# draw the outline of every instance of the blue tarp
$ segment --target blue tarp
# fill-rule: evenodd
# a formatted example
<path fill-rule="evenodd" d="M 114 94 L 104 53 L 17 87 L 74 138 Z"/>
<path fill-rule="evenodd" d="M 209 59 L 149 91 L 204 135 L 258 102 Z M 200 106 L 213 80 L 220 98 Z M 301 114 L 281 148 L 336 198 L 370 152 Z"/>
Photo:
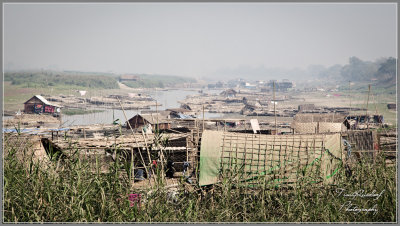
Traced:
<path fill-rule="evenodd" d="M 186 115 L 181 113 L 178 113 L 180 119 L 189 119 L 194 118 L 194 117 L 190 115 Z"/>
<path fill-rule="evenodd" d="M 50 132 L 42 130 L 41 130 L 38 128 L 31 129 L 27 129 L 23 128 L 25 129 L 20 129 L 20 133 L 33 134 L 45 134 Z M 3 133 L 17 133 L 17 129 L 11 129 L 3 128 Z M 71 130 L 68 128 L 60 128 L 56 129 L 49 129 L 49 131 L 66 131 Z"/>
<path fill-rule="evenodd" d="M 15 129 L 9 129 L 3 128 L 3 133 L 17 133 L 17 130 Z M 21 134 L 22 133 L 26 133 L 34 131 L 34 129 L 20 129 Z"/>
<path fill-rule="evenodd" d="M 60 128 L 56 129 L 50 129 L 50 131 L 68 131 L 71 129 L 67 128 Z"/>

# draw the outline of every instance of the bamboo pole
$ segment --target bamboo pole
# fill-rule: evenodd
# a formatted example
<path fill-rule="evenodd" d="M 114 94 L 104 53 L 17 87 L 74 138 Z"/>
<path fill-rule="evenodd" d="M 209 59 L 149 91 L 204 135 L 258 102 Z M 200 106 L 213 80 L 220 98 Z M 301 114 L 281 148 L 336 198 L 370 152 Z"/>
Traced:
<path fill-rule="evenodd" d="M 125 111 L 121 102 L 119 98 L 117 96 L 117 100 L 118 100 L 124 115 L 124 116 L 131 131 L 135 141 L 136 146 L 137 144 L 138 151 L 142 161 L 142 163 L 145 168 L 146 174 L 149 175 L 149 172 L 147 168 L 143 157 L 140 150 L 139 149 L 135 134 L 134 133 L 134 132 L 127 118 Z M 152 185 L 149 179 L 149 183 L 152 188 Z M 151 161 L 150 158 L 149 161 Z"/>
<path fill-rule="evenodd" d="M 165 178 L 164 171 L 164 161 L 163 148 L 161 147 L 159 151 L 161 166 L 161 179 L 163 183 L 165 181 L 166 183 L 167 186 L 168 184 L 167 180 L 165 180 L 163 179 Z"/>
<path fill-rule="evenodd" d="M 146 151 L 148 155 L 150 167 L 153 177 L 155 183 L 156 183 L 155 174 L 152 166 L 152 162 L 150 153 L 148 147 L 150 146 L 148 146 L 146 137 L 143 130 L 142 129 L 142 134 L 145 144 Z"/>
<path fill-rule="evenodd" d="M 161 169 L 161 178 L 163 182 L 164 180 L 164 154 L 162 148 L 161 148 L 159 153 L 160 157 L 162 171 Z M 157 124 L 157 130 L 155 131 L 159 132 L 159 121 L 158 106 L 157 99 L 156 102 L 156 112 L 157 116 L 156 114 Z M 167 181 L 165 180 L 167 185 L 168 185 Z"/>
<path fill-rule="evenodd" d="M 351 104 L 351 81 L 349 81 L 349 99 L 350 103 L 349 110 L 349 115 L 351 116 L 351 109 L 352 111 Z M 352 117 L 350 117 L 348 122 L 350 126 L 350 130 L 352 130 L 350 123 L 351 118 Z"/>
<path fill-rule="evenodd" d="M 135 180 L 134 175 L 134 159 L 133 150 L 133 146 L 131 149 L 131 173 L 132 187 L 134 184 L 134 178 Z"/>
<path fill-rule="evenodd" d="M 190 138 L 186 137 L 186 161 L 189 162 L 189 155 L 188 144 L 189 146 L 188 139 Z"/>

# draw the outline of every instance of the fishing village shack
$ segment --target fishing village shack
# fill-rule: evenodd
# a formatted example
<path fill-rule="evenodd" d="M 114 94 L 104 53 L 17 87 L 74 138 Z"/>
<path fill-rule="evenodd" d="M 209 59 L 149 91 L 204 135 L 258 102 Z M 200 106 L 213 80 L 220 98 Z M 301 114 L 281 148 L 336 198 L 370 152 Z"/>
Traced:
<path fill-rule="evenodd" d="M 237 93 L 236 91 L 232 89 L 227 89 L 229 90 L 226 90 L 220 93 L 221 96 L 228 98 L 235 98 Z"/>
<path fill-rule="evenodd" d="M 191 118 L 195 118 L 195 113 L 193 111 L 183 108 L 175 108 L 171 109 L 166 109 L 167 112 L 169 112 L 169 117 L 171 118 L 186 119 Z"/>
<path fill-rule="evenodd" d="M 186 109 L 192 111 L 191 107 L 188 105 L 183 103 L 182 105 L 181 103 L 181 108 Z"/>
<path fill-rule="evenodd" d="M 117 137 L 110 134 L 109 136 L 100 138 L 92 137 L 78 137 L 71 134 L 71 130 L 65 132 L 68 140 L 49 137 L 45 137 L 41 138 L 42 145 L 47 153 L 58 153 L 56 159 L 61 158 L 60 164 L 68 163 L 61 160 L 73 156 L 77 156 L 83 160 L 88 161 L 88 171 L 95 173 L 99 168 L 102 173 L 110 172 L 110 165 L 117 160 L 124 163 L 133 164 L 135 170 L 131 171 L 135 178 L 141 174 L 149 179 L 150 173 L 154 175 L 154 168 L 146 167 L 157 162 L 159 166 L 164 163 L 163 168 L 168 178 L 179 177 L 185 171 L 187 176 L 192 175 L 197 164 L 197 149 L 194 145 L 194 141 L 193 137 L 196 133 L 165 134 L 163 133 L 156 137 L 155 133 L 144 136 L 139 133 L 128 134 Z M 167 143 L 163 145 L 156 145 L 155 142 L 159 139 L 163 140 L 168 139 Z M 122 168 L 118 170 L 122 175 L 127 175 L 126 170 Z M 134 182 L 140 187 L 146 184 Z M 112 138 L 113 142 L 109 142 Z M 162 147 L 163 151 L 159 151 Z"/>
<path fill-rule="evenodd" d="M 389 103 L 388 105 L 387 103 L 387 108 L 390 110 L 396 110 L 396 104 L 394 103 Z"/>
<path fill-rule="evenodd" d="M 368 115 L 362 114 L 364 115 L 350 115 L 346 117 L 348 123 L 350 128 L 353 129 L 365 129 L 371 127 L 377 127 L 381 126 L 384 122 L 384 118 L 383 115 L 373 114 L 375 115 Z"/>
<path fill-rule="evenodd" d="M 280 82 L 278 82 L 275 80 L 271 80 L 267 83 L 267 87 L 268 85 L 272 89 L 275 84 L 275 89 L 276 91 L 285 92 L 294 87 L 294 86 L 293 82 L 287 81 L 289 80 L 284 80 Z"/>
<path fill-rule="evenodd" d="M 171 129 L 170 121 L 169 123 L 166 118 L 166 117 L 160 114 L 137 114 L 126 122 L 126 128 L 130 130 L 129 125 L 130 125 L 132 129 L 137 129 L 142 128 L 145 126 L 151 125 L 152 128 L 157 129 L 157 125 L 159 130 L 160 129 Z"/>
<path fill-rule="evenodd" d="M 315 109 L 315 105 L 313 104 L 305 104 L 301 105 L 298 105 L 298 112 L 309 111 L 311 111 Z"/>
<path fill-rule="evenodd" d="M 51 103 L 43 97 L 40 95 L 36 95 L 34 96 L 24 103 L 24 112 L 27 113 L 31 114 L 33 113 L 40 114 L 45 113 L 52 114 L 58 112 L 58 110 L 56 110 L 61 108 L 61 106 Z"/>
<path fill-rule="evenodd" d="M 308 113 L 310 114 L 301 113 L 303 114 L 296 114 L 291 125 L 294 133 L 301 134 L 325 133 L 336 132 L 343 132 L 349 130 L 349 124 L 346 119 L 346 116 L 341 114 L 314 114 Z"/>

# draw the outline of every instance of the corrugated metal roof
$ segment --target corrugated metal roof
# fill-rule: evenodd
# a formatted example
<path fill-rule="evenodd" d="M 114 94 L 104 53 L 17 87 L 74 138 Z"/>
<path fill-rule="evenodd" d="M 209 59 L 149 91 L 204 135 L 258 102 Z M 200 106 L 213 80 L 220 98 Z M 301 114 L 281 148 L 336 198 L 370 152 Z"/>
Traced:
<path fill-rule="evenodd" d="M 178 112 L 190 112 L 192 111 L 184 108 L 172 108 L 170 109 L 166 109 L 166 111 L 171 111 L 180 113 Z"/>
<path fill-rule="evenodd" d="M 40 95 L 35 95 L 36 99 L 37 98 L 45 104 L 48 105 L 58 107 L 62 107 L 56 104 L 51 103 L 43 97 Z"/>
<path fill-rule="evenodd" d="M 43 103 L 47 105 L 51 105 L 50 102 L 48 102 L 45 98 L 40 95 L 36 95 L 34 96 L 43 102 Z"/>

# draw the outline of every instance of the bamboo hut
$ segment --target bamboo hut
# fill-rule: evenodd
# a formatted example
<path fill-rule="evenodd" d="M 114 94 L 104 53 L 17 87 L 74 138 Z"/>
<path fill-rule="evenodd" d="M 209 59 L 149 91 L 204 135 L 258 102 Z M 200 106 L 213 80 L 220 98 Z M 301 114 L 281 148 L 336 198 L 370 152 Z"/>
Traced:
<path fill-rule="evenodd" d="M 241 134 L 237 133 L 217 131 L 206 131 L 203 132 L 200 154 L 200 165 L 199 186 L 208 185 L 217 183 L 226 178 L 240 186 L 255 187 L 261 184 L 278 185 L 292 185 L 297 182 L 316 183 L 321 182 L 330 184 L 334 183 L 334 176 L 341 164 L 342 154 L 341 133 L 331 134 L 297 135 L 279 135 Z"/>

